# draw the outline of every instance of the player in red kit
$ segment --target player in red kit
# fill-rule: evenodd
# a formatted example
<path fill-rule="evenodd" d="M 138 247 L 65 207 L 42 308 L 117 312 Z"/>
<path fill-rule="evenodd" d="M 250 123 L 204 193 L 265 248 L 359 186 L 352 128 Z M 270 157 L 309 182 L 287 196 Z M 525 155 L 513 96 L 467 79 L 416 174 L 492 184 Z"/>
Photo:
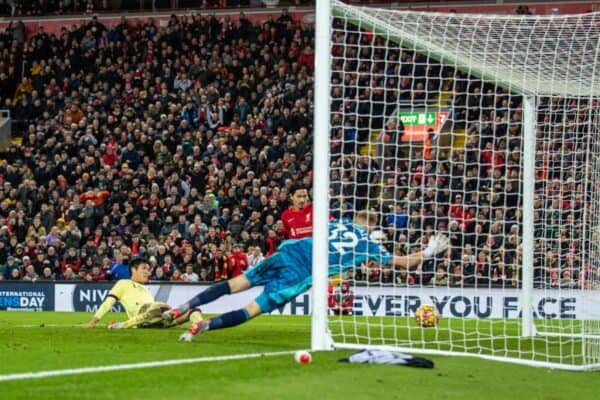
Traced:
<path fill-rule="evenodd" d="M 302 184 L 294 184 L 290 189 L 290 197 L 293 205 L 287 209 L 282 213 L 281 218 L 283 224 L 282 235 L 285 239 L 298 239 L 312 236 L 312 204 L 309 202 L 307 189 Z"/>
<path fill-rule="evenodd" d="M 312 205 L 309 201 L 308 191 L 305 186 L 299 183 L 295 183 L 291 186 L 289 195 L 293 205 L 287 209 L 282 213 L 281 218 L 283 227 L 281 233 L 283 240 L 294 239 L 299 239 L 312 236 Z M 342 281 L 342 276 L 339 274 L 330 277 L 330 283 L 336 286 Z"/>

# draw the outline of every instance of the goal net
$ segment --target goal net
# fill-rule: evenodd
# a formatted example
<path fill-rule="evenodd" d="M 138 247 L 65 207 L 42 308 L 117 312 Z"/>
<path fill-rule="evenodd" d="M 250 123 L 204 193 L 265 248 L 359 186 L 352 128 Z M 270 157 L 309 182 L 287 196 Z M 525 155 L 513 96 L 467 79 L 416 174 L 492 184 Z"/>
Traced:
<path fill-rule="evenodd" d="M 440 232 L 450 236 L 451 249 L 407 272 L 374 263 L 363 263 L 341 277 L 331 277 L 326 327 L 314 334 L 326 335 L 336 348 L 386 347 L 414 352 L 471 355 L 526 364 L 571 369 L 595 369 L 600 367 L 600 80 L 600 13 L 557 16 L 509 16 L 431 13 L 349 6 L 332 0 L 327 36 L 317 35 L 317 43 L 327 43 L 327 58 L 317 58 L 317 95 L 325 67 L 328 124 L 317 124 L 315 136 L 327 135 L 330 171 L 315 170 L 315 174 L 328 174 L 329 214 L 336 218 L 352 218 L 356 210 L 374 209 L 379 217 L 378 235 L 391 253 L 402 255 L 422 251 L 433 233 Z M 418 306 L 434 304 L 442 316 L 436 327 L 422 328 L 413 317 Z M 315 208 L 327 206 L 319 195 L 321 188 L 315 187 Z M 315 241 L 319 231 L 326 222 L 315 219 Z"/>

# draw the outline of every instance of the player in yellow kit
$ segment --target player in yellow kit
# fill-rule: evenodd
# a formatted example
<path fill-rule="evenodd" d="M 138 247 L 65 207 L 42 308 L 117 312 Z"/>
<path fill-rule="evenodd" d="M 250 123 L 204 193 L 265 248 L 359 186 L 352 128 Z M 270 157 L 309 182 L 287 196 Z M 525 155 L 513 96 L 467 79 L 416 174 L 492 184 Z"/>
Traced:
<path fill-rule="evenodd" d="M 107 328 L 116 329 L 139 327 L 169 327 L 181 324 L 189 320 L 196 322 L 201 320 L 202 316 L 199 309 L 195 309 L 178 318 L 171 323 L 164 323 L 160 315 L 164 312 L 167 311 L 172 307 L 164 303 L 156 302 L 148 289 L 144 284 L 148 281 L 150 274 L 150 267 L 147 261 L 140 259 L 136 259 L 131 262 L 129 266 L 131 274 L 131 279 L 123 279 L 118 281 L 113 287 L 105 300 L 89 323 L 88 327 L 94 327 L 113 306 L 116 302 L 120 302 L 124 307 L 128 317 L 127 321 L 121 322 L 114 322 L 109 324 Z"/>

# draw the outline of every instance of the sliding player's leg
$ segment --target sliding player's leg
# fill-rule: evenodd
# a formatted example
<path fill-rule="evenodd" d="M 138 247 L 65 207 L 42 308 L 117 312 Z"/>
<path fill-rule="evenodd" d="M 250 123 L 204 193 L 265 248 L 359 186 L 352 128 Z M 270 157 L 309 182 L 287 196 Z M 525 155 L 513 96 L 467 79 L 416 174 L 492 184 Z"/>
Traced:
<path fill-rule="evenodd" d="M 167 312 L 172 308 L 167 304 L 158 302 L 143 304 L 137 315 L 123 322 L 113 322 L 108 325 L 108 329 L 122 329 L 138 327 L 139 328 L 169 328 L 190 321 L 194 323 L 201 321 L 203 318 L 200 309 L 196 308 L 189 310 L 178 318 L 171 321 L 164 321 L 161 315 L 165 312 Z"/>
<path fill-rule="evenodd" d="M 163 325 L 160 327 L 169 328 L 181 325 L 189 321 L 192 323 L 196 323 L 202 320 L 203 316 L 200 308 L 194 308 L 189 310 L 177 318 L 172 320 L 166 320 L 161 316 L 161 321 L 156 325 Z"/>
<path fill-rule="evenodd" d="M 243 291 L 251 287 L 251 284 L 245 275 L 243 274 L 232 279 L 214 284 L 185 303 L 168 311 L 164 312 L 162 316 L 164 320 L 169 321 L 178 319 L 191 310 L 203 305 L 211 302 L 225 295 L 229 295 Z"/>
<path fill-rule="evenodd" d="M 126 321 L 120 322 L 113 322 L 108 325 L 108 329 L 122 329 L 138 327 L 162 327 L 162 313 L 170 309 L 170 306 L 164 303 L 155 302 L 151 303 L 143 304 L 136 315 Z"/>
<path fill-rule="evenodd" d="M 209 330 L 223 329 L 239 325 L 262 314 L 263 312 L 259 305 L 255 300 L 243 308 L 225 313 L 215 317 L 197 322 L 192 324 L 188 330 L 182 334 L 179 338 L 180 341 L 192 341 L 194 337 Z"/>
<path fill-rule="evenodd" d="M 173 325 L 180 325 L 186 323 L 188 320 L 192 323 L 196 323 L 201 321 L 202 319 L 203 321 L 203 316 L 201 311 L 200 308 L 194 308 L 190 310 L 189 310 L 184 314 L 178 318 L 173 321 Z M 165 322 L 167 321 L 162 321 Z"/>
<path fill-rule="evenodd" d="M 264 285 L 271 280 L 276 279 L 279 273 L 279 267 L 285 264 L 280 253 L 276 253 L 265 259 L 252 268 L 246 271 L 241 275 L 224 282 L 220 282 L 210 286 L 210 287 L 185 303 L 167 312 L 163 313 L 163 319 L 169 321 L 178 318 L 189 310 L 211 302 L 223 296 L 240 292 L 248 289 L 253 286 Z"/>
<path fill-rule="evenodd" d="M 210 319 L 204 320 L 192 325 L 189 329 L 180 336 L 179 341 L 191 341 L 196 336 L 209 330 L 222 329 L 239 325 L 255 317 L 264 313 L 269 313 L 278 308 L 282 307 L 292 299 L 309 289 L 311 285 L 311 278 L 304 276 L 291 274 L 287 276 L 280 276 L 267 283 L 263 292 L 251 303 L 241 309 L 222 314 L 216 317 Z"/>

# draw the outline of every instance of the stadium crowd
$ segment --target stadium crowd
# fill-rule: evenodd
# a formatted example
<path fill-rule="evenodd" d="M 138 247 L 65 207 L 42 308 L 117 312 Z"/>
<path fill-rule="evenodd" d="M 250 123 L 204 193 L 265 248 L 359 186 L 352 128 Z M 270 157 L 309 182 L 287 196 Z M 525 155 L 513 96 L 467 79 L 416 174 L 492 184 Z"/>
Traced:
<path fill-rule="evenodd" d="M 46 278 L 104 280 L 111 267 L 143 254 L 152 261 L 156 280 L 214 280 L 226 278 L 235 270 L 235 244 L 243 245 L 244 254 L 238 261 L 251 266 L 274 251 L 280 239 L 280 214 L 289 204 L 289 188 L 295 181 L 310 186 L 312 102 L 313 39 L 311 29 L 293 22 L 287 12 L 260 25 L 243 18 L 239 23 L 211 18 L 173 16 L 166 27 L 157 27 L 152 20 L 136 27 L 123 18 L 122 23 L 109 30 L 95 18 L 81 28 L 64 29 L 59 37 L 46 34 L 43 28 L 23 43 L 23 56 L 30 67 L 18 84 L 14 85 L 16 70 L 7 59 L 2 66 L 0 96 L 16 120 L 25 121 L 23 144 L 11 146 L 2 167 L 0 253 L 4 279 Z M 12 30 L 2 34 L 3 48 L 19 47 Z"/>
<path fill-rule="evenodd" d="M 368 205 L 381 211 L 390 250 L 403 254 L 421 249 L 433 230 L 448 232 L 452 247 L 444 259 L 424 263 L 413 273 L 390 270 L 377 265 L 366 266 L 356 271 L 354 278 L 360 281 L 421 285 L 518 286 L 521 278 L 522 252 L 522 98 L 500 87 L 440 64 L 420 54 L 407 51 L 394 43 L 338 21 L 333 34 L 333 89 L 332 208 L 342 214 Z M 597 275 L 584 253 L 591 245 L 582 238 L 584 220 L 594 220 L 593 212 L 585 204 L 591 200 L 583 182 L 593 180 L 585 150 L 591 132 L 589 121 L 594 120 L 594 104 L 585 99 L 541 97 L 538 106 L 538 122 L 536 135 L 534 284 L 538 287 L 580 287 L 588 284 Z M 404 125 L 394 115 L 400 110 L 418 111 L 428 104 L 438 103 L 448 113 L 449 132 L 465 132 L 466 145 L 439 144 L 432 147 L 404 138 Z M 373 131 L 381 131 L 377 158 L 361 155 L 361 145 L 368 144 Z M 448 101 L 440 95 L 442 91 L 452 93 Z M 430 132 L 429 139 L 435 140 L 435 132 Z"/>
<path fill-rule="evenodd" d="M 290 188 L 295 184 L 312 185 L 313 26 L 303 25 L 285 13 L 261 23 L 195 16 L 172 17 L 164 28 L 150 20 L 135 25 L 123 18 L 117 26 L 107 27 L 94 17 L 85 25 L 63 28 L 59 36 L 45 34 L 43 28 L 27 39 L 16 23 L 0 34 L 0 99 L 16 120 L 22 121 L 23 143 L 11 146 L 0 169 L 0 279 L 25 280 L 53 279 L 98 281 L 119 278 L 132 257 L 146 256 L 153 267 L 153 281 L 210 281 L 230 278 L 274 252 L 283 237 L 281 214 L 290 204 Z M 353 211 L 368 206 L 379 209 L 390 250 L 402 254 L 422 247 L 433 230 L 448 231 L 453 245 L 447 257 L 425 263 L 411 274 L 370 265 L 355 270 L 353 280 L 403 284 L 468 285 L 518 285 L 520 262 L 520 99 L 498 88 L 488 87 L 457 72 L 366 35 L 350 34 L 334 38 L 334 79 L 332 111 L 332 216 L 352 216 Z M 545 221 L 537 232 L 536 277 L 537 285 L 580 285 L 584 266 L 576 265 L 576 229 L 560 228 L 562 221 L 578 222 L 578 213 L 562 211 L 560 201 L 568 201 L 564 182 L 546 184 L 558 175 L 547 168 L 548 160 L 539 160 L 546 172 L 538 188 L 538 221 Z M 419 148 L 402 146 L 402 124 L 388 119 L 400 100 L 422 105 L 433 101 L 446 83 L 451 82 L 453 121 L 470 133 L 465 149 L 434 148 L 427 154 Z M 359 143 L 367 143 L 372 130 L 385 130 L 393 140 L 385 145 L 397 157 L 382 161 L 358 155 Z M 376 40 L 374 50 L 358 63 L 354 42 Z M 548 144 L 555 144 L 553 121 L 540 114 Z M 555 115 L 563 105 L 548 102 L 547 115 Z M 19 78 L 19 49 L 28 68 Z M 574 171 L 581 160 L 574 155 Z"/>
<path fill-rule="evenodd" d="M 0 15 L 12 16 L 16 17 L 25 16 L 57 15 L 72 14 L 90 14 L 96 12 L 106 12 L 124 10 L 137 10 L 144 9 L 148 10 L 161 9 L 172 9 L 189 7 L 207 9 L 234 7 L 259 7 L 263 4 L 257 0 L 145 0 L 70 0 L 0 0 Z"/>

